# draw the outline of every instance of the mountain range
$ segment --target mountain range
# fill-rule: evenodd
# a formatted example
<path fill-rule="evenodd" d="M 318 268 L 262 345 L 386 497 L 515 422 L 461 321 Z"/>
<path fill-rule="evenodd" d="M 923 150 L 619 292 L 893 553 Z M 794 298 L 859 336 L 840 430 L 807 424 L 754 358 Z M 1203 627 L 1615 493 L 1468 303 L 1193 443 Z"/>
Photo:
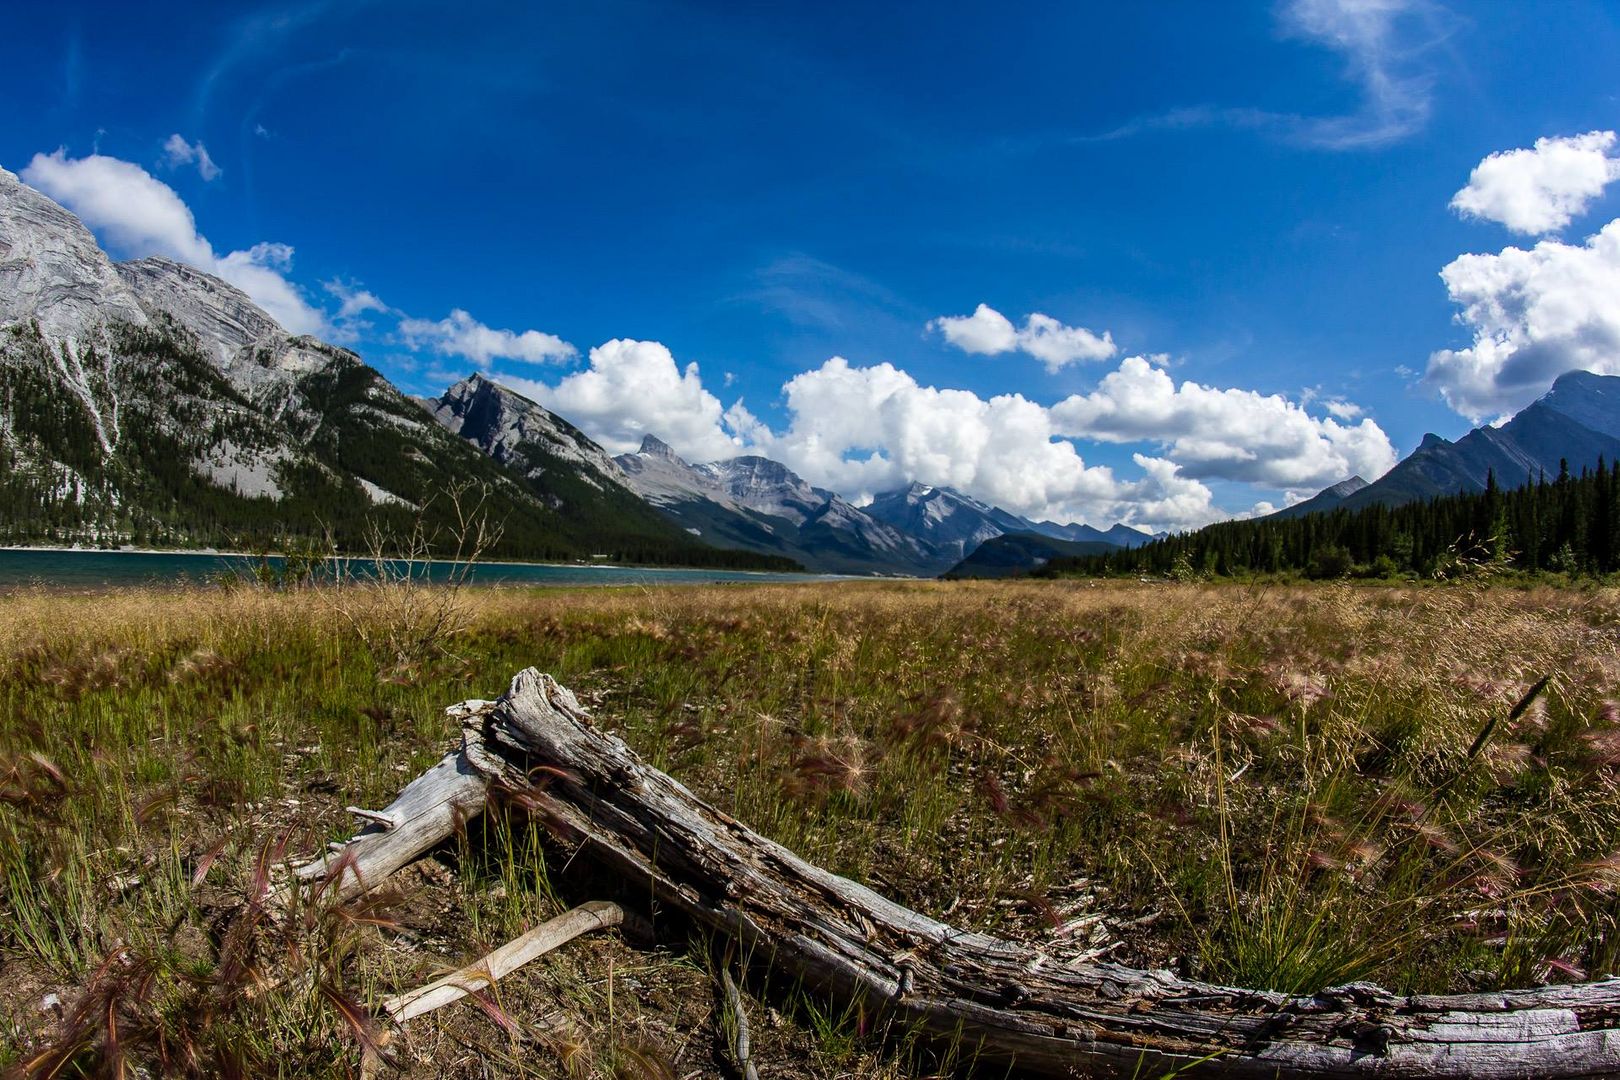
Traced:
<path fill-rule="evenodd" d="M 329 536 L 344 549 L 363 549 L 370 526 L 401 537 L 417 524 L 441 534 L 455 527 L 448 489 L 470 483 L 487 492 L 485 509 L 503 526 L 502 554 L 543 559 L 603 555 L 627 561 L 792 566 L 748 553 L 724 552 L 698 542 L 623 487 L 509 465 L 456 433 L 347 350 L 286 331 L 236 287 L 185 265 L 157 257 L 115 265 L 76 216 L 0 169 L 0 542 L 187 545 L 262 547 Z"/>
<path fill-rule="evenodd" d="M 564 418 L 477 373 L 432 398 L 409 398 L 351 351 L 286 330 L 235 286 L 185 264 L 157 256 L 115 264 L 76 216 L 0 168 L 0 542 L 250 546 L 329 537 L 345 549 L 361 548 L 371 527 L 401 536 L 419 521 L 432 533 L 453 530 L 455 515 L 443 493 L 457 485 L 474 484 L 504 531 L 500 553 L 513 557 L 793 568 L 856 574 L 1004 573 L 1032 568 L 1055 556 L 1139 546 L 1155 538 L 1139 529 L 1031 520 L 951 489 L 915 483 L 879 494 L 863 506 L 808 482 L 781 463 L 756 454 L 693 464 L 649 433 L 636 453 L 612 456 Z M 1353 476 L 1273 516 L 1286 519 L 1327 510 L 1398 504 L 1497 485 L 1506 489 L 1620 457 L 1620 377 L 1572 371 L 1557 379 L 1547 394 L 1503 424 L 1476 428 L 1455 442 L 1433 435 L 1372 484 Z"/>
<path fill-rule="evenodd" d="M 1502 489 L 1518 488 L 1543 476 L 1555 479 L 1564 467 L 1575 473 L 1602 460 L 1612 463 L 1620 460 L 1620 376 L 1609 376 L 1575 370 L 1561 375 L 1546 394 L 1499 426 L 1479 426 L 1454 442 L 1429 432 L 1415 451 L 1372 484 L 1354 476 L 1272 516 L 1282 518 L 1335 509 L 1357 510 L 1370 505 L 1394 506 L 1444 495 L 1485 490 L 1489 477 Z"/>
<path fill-rule="evenodd" d="M 1148 539 L 1138 530 L 1032 522 L 947 488 L 915 485 L 879 495 L 865 508 L 807 482 L 780 463 L 756 455 L 691 465 L 650 434 L 637 453 L 614 458 L 567 420 L 481 375 L 470 375 L 435 398 L 409 398 L 354 353 L 315 338 L 289 333 L 237 287 L 166 257 L 114 263 L 74 214 L 0 169 L 0 543 L 154 544 L 259 547 L 329 537 L 344 548 L 361 548 L 372 525 L 399 537 L 420 521 L 431 532 L 453 531 L 455 514 L 443 493 L 468 483 L 484 492 L 485 509 L 504 526 L 500 553 L 508 556 L 791 568 L 850 573 L 938 574 L 988 539 L 1017 531 L 1127 545 Z"/>

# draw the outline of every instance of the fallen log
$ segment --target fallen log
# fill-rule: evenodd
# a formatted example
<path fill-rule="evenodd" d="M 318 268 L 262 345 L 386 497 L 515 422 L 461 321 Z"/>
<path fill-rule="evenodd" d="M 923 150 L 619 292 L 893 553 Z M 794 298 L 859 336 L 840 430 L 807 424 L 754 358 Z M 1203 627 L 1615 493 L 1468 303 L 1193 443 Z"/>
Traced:
<path fill-rule="evenodd" d="M 1302 996 L 1208 984 L 1108 963 L 1063 963 L 1029 946 L 951 927 L 821 869 L 699 799 L 676 780 L 644 764 L 621 741 L 594 727 L 572 694 L 548 676 L 527 668 L 497 703 L 468 703 L 460 749 L 415 783 L 450 792 L 441 800 L 422 787 L 413 806 L 463 805 L 472 775 L 510 793 L 553 832 L 656 904 L 737 945 L 737 952 L 778 974 L 860 1007 L 896 1032 L 920 1032 L 956 1045 L 962 1056 L 1044 1076 L 1160 1076 L 1180 1070 L 1230 1077 L 1578 1077 L 1620 1075 L 1620 980 L 1499 993 L 1405 996 L 1357 983 Z"/>

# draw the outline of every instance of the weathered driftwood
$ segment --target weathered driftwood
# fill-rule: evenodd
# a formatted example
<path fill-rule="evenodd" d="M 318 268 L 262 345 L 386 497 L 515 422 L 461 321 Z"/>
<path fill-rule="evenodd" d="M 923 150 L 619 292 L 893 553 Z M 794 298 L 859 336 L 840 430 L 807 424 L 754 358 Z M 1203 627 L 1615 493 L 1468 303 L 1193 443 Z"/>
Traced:
<path fill-rule="evenodd" d="M 734 1063 L 743 1080 L 759 1080 L 758 1074 L 751 1057 L 751 1036 L 746 1013 L 740 992 L 728 969 L 722 966 L 719 973 L 720 985 L 731 1018 L 730 1049 Z"/>
<path fill-rule="evenodd" d="M 448 753 L 440 762 L 406 786 L 391 804 L 379 812 L 349 807 L 349 811 L 371 824 L 345 845 L 295 870 L 295 877 L 305 882 L 326 879 L 325 894 L 336 900 L 346 899 L 372 888 L 450 836 L 485 808 L 489 783 L 488 775 L 471 766 L 460 749 Z M 465 724 L 473 724 L 493 703 L 469 700 L 447 710 Z"/>
<path fill-rule="evenodd" d="M 622 909 L 612 902 L 592 901 L 569 910 L 485 955 L 477 962 L 416 989 L 390 999 L 382 1007 L 396 1024 L 402 1025 L 415 1018 L 452 1003 L 467 995 L 490 987 L 512 971 L 586 933 L 619 925 L 623 919 Z"/>
<path fill-rule="evenodd" d="M 1620 1074 L 1620 981 L 1489 994 L 1401 996 L 1361 983 L 1301 997 L 1187 981 L 1164 971 L 1144 971 L 1106 963 L 1061 963 L 1033 948 L 945 925 L 807 862 L 699 799 L 674 779 L 642 763 L 621 741 L 593 727 L 571 693 L 532 668 L 519 674 L 499 702 L 466 707 L 462 748 L 408 788 L 415 806 L 465 806 L 473 775 L 518 792 L 553 833 L 578 843 L 582 854 L 623 879 L 665 911 L 674 911 L 736 945 L 753 963 L 847 1001 L 859 1001 L 869 1017 L 956 1042 L 965 1055 L 1044 1075 L 1158 1076 L 1194 1065 L 1198 1074 L 1246 1077 L 1307 1076 L 1570 1077 Z M 383 857 L 368 850 L 360 861 L 390 862 L 404 846 Z"/>

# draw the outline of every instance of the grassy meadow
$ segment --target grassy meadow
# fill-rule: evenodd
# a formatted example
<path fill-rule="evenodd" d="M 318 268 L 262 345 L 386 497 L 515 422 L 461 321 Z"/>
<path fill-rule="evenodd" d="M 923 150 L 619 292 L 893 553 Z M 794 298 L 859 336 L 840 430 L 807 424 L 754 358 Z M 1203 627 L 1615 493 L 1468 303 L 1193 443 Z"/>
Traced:
<path fill-rule="evenodd" d="M 1606 589 L 849 581 L 843 584 L 576 590 L 202 589 L 0 594 L 0 1068 L 24 1077 L 103 1074 L 353 1076 L 380 1000 L 436 976 L 594 893 L 543 832 L 492 814 L 367 900 L 273 912 L 263 903 L 286 864 L 354 831 L 344 806 L 380 807 L 452 744 L 449 703 L 500 694 L 512 672 L 530 664 L 552 673 L 638 752 L 732 814 L 811 859 L 943 920 L 1037 943 L 1057 958 L 1107 960 L 1296 993 L 1364 978 L 1413 992 L 1491 989 L 1595 978 L 1620 971 L 1620 593 Z M 443 1078 L 499 1075 L 665 1077 L 721 1074 L 720 1015 L 705 949 L 605 935 L 581 940 L 511 976 L 491 996 L 422 1018 L 388 1045 L 394 1075 Z M 763 1076 L 914 1075 L 933 1067 L 870 1040 L 860 1017 L 801 996 L 748 1001 L 756 1061 Z"/>

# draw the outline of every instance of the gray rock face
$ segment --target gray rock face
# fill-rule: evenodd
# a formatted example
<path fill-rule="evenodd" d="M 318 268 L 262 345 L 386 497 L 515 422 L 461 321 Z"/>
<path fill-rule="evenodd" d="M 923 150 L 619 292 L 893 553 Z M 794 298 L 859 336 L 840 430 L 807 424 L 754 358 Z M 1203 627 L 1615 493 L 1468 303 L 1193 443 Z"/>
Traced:
<path fill-rule="evenodd" d="M 109 323 L 147 324 L 148 314 L 120 278 L 88 229 L 70 212 L 20 181 L 16 175 L 0 168 L 0 326 L 35 320 L 46 339 L 60 344 L 98 341 Z"/>
<path fill-rule="evenodd" d="M 730 513 L 739 513 L 747 509 L 733 497 L 710 471 L 690 464 L 678 456 L 670 446 L 651 435 L 645 435 L 638 453 L 619 455 L 614 460 L 630 487 L 651 504 L 666 509 L 696 500 L 707 501 Z"/>
<path fill-rule="evenodd" d="M 566 468 L 594 486 L 624 486 L 624 475 L 610 455 L 571 424 L 537 404 L 475 373 L 446 390 L 444 394 L 425 403 L 430 413 L 452 433 L 471 442 L 499 462 L 516 467 L 532 479 L 544 475 L 548 469 Z"/>
<path fill-rule="evenodd" d="M 276 322 L 237 288 L 213 276 L 168 258 L 155 256 L 116 265 L 116 273 L 147 309 L 164 312 L 197 335 L 221 368 L 226 368 L 245 347 L 265 339 L 288 336 Z"/>
<path fill-rule="evenodd" d="M 632 489 L 678 522 L 712 543 L 792 557 L 814 568 L 838 572 L 937 573 L 953 560 L 926 543 L 872 517 L 833 492 L 814 487 L 779 462 L 756 455 L 694 465 L 684 461 L 666 444 L 649 434 L 636 454 L 620 455 L 616 460 Z"/>
<path fill-rule="evenodd" d="M 382 486 L 329 460 L 333 448 L 382 426 L 398 433 L 438 433 L 438 427 L 352 354 L 309 338 L 290 335 L 236 287 L 172 259 L 152 258 L 114 265 L 78 217 L 0 169 L 0 382 L 11 389 L 0 412 L 0 475 L 29 493 L 19 497 L 59 508 L 50 517 L 71 522 L 57 539 L 113 539 L 134 510 L 173 519 L 173 501 L 188 498 L 172 471 L 177 464 L 201 482 L 243 498 L 283 499 L 288 469 L 349 484 L 373 502 L 390 497 Z M 93 454 L 83 445 L 86 433 L 98 444 Z"/>
<path fill-rule="evenodd" d="M 196 337 L 207 355 L 242 396 L 274 420 L 290 420 L 307 427 L 318 411 L 299 398 L 298 383 L 306 377 L 329 369 L 334 363 L 358 364 L 360 358 L 310 337 L 290 335 L 242 291 L 216 277 L 165 257 L 151 257 L 116 265 L 118 275 L 153 318 L 166 317 Z"/>
<path fill-rule="evenodd" d="M 865 509 L 866 513 L 902 531 L 925 540 L 943 552 L 948 552 L 958 560 L 987 540 L 1009 533 L 1034 528 L 1027 520 L 949 488 L 913 483 L 907 487 L 878 495 Z"/>

